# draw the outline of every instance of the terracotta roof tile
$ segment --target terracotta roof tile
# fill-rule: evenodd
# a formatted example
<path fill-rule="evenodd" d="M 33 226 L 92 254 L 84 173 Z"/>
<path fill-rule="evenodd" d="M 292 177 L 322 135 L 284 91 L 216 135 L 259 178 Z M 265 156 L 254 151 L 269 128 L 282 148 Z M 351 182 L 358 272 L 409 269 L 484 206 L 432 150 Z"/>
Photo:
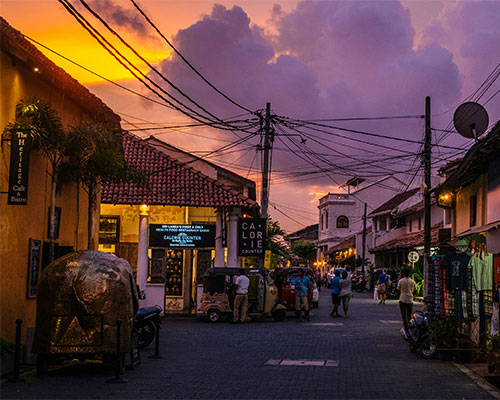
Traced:
<path fill-rule="evenodd" d="M 399 193 L 380 206 L 368 215 L 371 217 L 384 213 L 388 213 L 392 210 L 411 197 L 419 191 L 418 187 L 404 192 Z"/>
<path fill-rule="evenodd" d="M 246 197 L 235 190 L 223 185 L 191 167 L 178 161 L 159 151 L 145 141 L 134 135 L 124 131 L 123 138 L 123 144 L 126 161 L 144 171 L 147 176 L 147 185 L 140 187 L 132 183 L 104 183 L 102 189 L 101 202 L 109 204 L 131 204 L 170 205 L 203 207 L 212 207 L 235 206 L 247 208 L 258 208 L 257 202 Z"/>
<path fill-rule="evenodd" d="M 375 247 L 369 250 L 372 253 L 400 249 L 408 249 L 424 245 L 424 231 L 422 230 L 418 232 L 410 233 L 406 234 Z M 438 244 L 439 233 L 439 229 L 443 227 L 443 222 L 440 222 L 431 227 L 431 244 L 434 245 Z"/>

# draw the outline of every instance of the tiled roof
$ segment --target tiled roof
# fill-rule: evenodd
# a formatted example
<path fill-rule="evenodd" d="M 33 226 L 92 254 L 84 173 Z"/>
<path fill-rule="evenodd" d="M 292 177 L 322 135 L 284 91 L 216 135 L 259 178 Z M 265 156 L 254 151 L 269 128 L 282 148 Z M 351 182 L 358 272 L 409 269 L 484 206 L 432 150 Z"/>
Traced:
<path fill-rule="evenodd" d="M 147 176 L 147 185 L 141 187 L 133 183 L 104 183 L 102 189 L 101 202 L 109 204 L 127 204 L 170 205 L 204 207 L 212 207 L 235 206 L 247 208 L 258 208 L 258 203 L 244 196 L 237 191 L 221 184 L 189 166 L 178 161 L 159 151 L 138 137 L 124 131 L 123 138 L 124 155 L 126 161 L 142 170 Z"/>
<path fill-rule="evenodd" d="M 348 238 L 342 242 L 331 248 L 325 253 L 327 255 L 332 254 L 337 251 L 341 251 L 346 250 L 350 248 L 354 248 L 355 247 L 356 237 L 357 236 L 353 235 L 352 236 Z"/>
<path fill-rule="evenodd" d="M 400 193 L 399 193 L 380 206 L 368 215 L 371 217 L 384 214 L 384 213 L 388 213 L 395 208 L 405 201 L 410 198 L 418 192 L 419 188 L 416 188 Z"/>
<path fill-rule="evenodd" d="M 38 67 L 41 71 L 36 75 L 46 81 L 85 110 L 96 119 L 110 122 L 114 124 L 120 124 L 120 117 L 116 114 L 96 96 L 48 58 L 24 37 L 22 33 L 15 29 L 4 19 L 0 16 L 0 45 L 2 50 L 7 52 L 19 62 L 31 70 L 34 67 Z"/>
<path fill-rule="evenodd" d="M 449 190 L 455 191 L 474 182 L 474 180 L 487 170 L 488 163 L 500 157 L 500 120 L 495 125 L 485 137 L 480 139 L 471 147 L 467 153 L 454 169 L 444 182 L 435 189 L 438 193 Z"/>
<path fill-rule="evenodd" d="M 383 244 L 370 249 L 370 253 L 374 253 L 379 252 L 400 249 L 409 249 L 420 246 L 424 246 L 424 230 L 418 231 L 420 232 L 409 233 L 387 242 Z M 431 245 L 435 245 L 438 244 L 439 233 L 439 229 L 443 227 L 443 221 L 431 227 Z"/>
<path fill-rule="evenodd" d="M 318 238 L 318 230 L 319 224 L 313 224 L 294 232 L 289 234 L 288 237 L 293 239 L 297 238 L 302 239 L 312 239 L 317 240 Z"/>
<path fill-rule="evenodd" d="M 396 219 L 421 211 L 423 211 L 425 207 L 425 202 L 426 201 L 422 200 L 421 201 L 406 208 L 394 215 L 394 219 Z M 431 199 L 431 205 L 435 205 L 436 204 L 436 200 L 433 196 Z"/>

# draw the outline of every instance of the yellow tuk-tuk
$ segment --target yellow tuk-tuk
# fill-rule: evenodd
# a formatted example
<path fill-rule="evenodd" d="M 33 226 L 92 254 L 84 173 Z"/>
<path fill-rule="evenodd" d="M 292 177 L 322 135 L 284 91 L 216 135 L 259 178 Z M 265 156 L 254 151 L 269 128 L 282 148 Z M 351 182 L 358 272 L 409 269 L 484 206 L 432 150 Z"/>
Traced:
<path fill-rule="evenodd" d="M 201 303 L 200 307 L 202 316 L 208 318 L 209 321 L 214 322 L 232 317 L 234 300 L 235 294 L 234 289 L 234 285 L 238 272 L 239 268 L 211 268 L 207 272 L 204 278 L 203 293 L 201 297 Z M 250 282 L 248 293 L 248 311 L 247 315 L 252 319 L 262 317 L 271 317 L 277 321 L 283 321 L 286 316 L 286 307 L 279 303 L 278 292 L 277 288 L 270 277 L 268 270 L 262 269 L 246 269 L 245 275 L 249 278 Z"/>

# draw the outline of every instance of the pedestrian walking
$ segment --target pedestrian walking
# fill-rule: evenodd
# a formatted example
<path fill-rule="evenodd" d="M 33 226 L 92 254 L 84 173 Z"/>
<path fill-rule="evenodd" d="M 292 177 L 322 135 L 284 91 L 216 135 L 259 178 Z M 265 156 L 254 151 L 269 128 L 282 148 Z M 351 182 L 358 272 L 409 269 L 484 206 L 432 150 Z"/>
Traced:
<path fill-rule="evenodd" d="M 304 272 L 301 268 L 299 271 L 299 278 L 295 281 L 296 297 L 296 303 L 295 308 L 300 322 L 303 322 L 302 315 L 302 309 L 304 309 L 305 319 L 309 321 L 309 308 L 307 296 L 308 289 L 312 284 L 311 280 L 306 276 L 305 276 Z"/>
<path fill-rule="evenodd" d="M 343 316 L 344 318 L 348 318 L 348 311 L 351 294 L 351 282 L 349 278 L 348 280 L 348 272 L 344 270 L 342 273 L 342 278 L 339 283 L 339 290 L 340 300 L 342 304 L 343 308 L 344 315 Z"/>
<path fill-rule="evenodd" d="M 245 276 L 245 270 L 241 267 L 238 271 L 238 276 L 235 281 L 236 289 L 236 294 L 234 302 L 233 320 L 234 324 L 239 322 L 243 323 L 247 321 L 248 297 L 249 278 Z M 239 310 L 241 306 L 241 320 L 239 317 Z"/>
<path fill-rule="evenodd" d="M 377 287 L 379 298 L 379 304 L 385 304 L 387 296 L 386 290 L 390 280 L 388 273 L 387 275 L 387 270 L 384 268 L 378 278 L 377 283 Z"/>
<path fill-rule="evenodd" d="M 332 289 L 331 294 L 332 292 L 332 300 L 333 308 L 331 314 L 330 312 L 330 316 L 335 317 L 340 317 L 339 312 L 338 314 L 338 309 L 340 302 L 339 287 L 339 283 L 341 279 L 340 275 L 340 271 L 338 269 L 334 271 L 334 276 L 332 279 L 331 283 Z"/>
<path fill-rule="evenodd" d="M 410 271 L 406 268 L 402 270 L 402 278 L 398 281 L 397 288 L 400 292 L 399 303 L 400 309 L 404 327 L 405 334 L 409 333 L 408 332 L 409 322 L 412 314 L 413 304 L 413 296 L 416 288 L 416 284 L 414 280 L 409 277 Z"/>

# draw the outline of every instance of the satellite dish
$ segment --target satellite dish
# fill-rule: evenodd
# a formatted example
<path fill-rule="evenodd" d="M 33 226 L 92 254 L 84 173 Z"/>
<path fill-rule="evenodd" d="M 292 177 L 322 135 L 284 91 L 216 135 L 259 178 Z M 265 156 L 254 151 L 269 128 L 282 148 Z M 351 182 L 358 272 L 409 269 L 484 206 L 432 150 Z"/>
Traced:
<path fill-rule="evenodd" d="M 457 108 L 454 114 L 453 120 L 455 128 L 459 134 L 466 138 L 472 138 L 476 139 L 485 132 L 488 127 L 489 120 L 488 115 L 484 107 L 477 103 L 473 102 L 466 102 Z"/>

